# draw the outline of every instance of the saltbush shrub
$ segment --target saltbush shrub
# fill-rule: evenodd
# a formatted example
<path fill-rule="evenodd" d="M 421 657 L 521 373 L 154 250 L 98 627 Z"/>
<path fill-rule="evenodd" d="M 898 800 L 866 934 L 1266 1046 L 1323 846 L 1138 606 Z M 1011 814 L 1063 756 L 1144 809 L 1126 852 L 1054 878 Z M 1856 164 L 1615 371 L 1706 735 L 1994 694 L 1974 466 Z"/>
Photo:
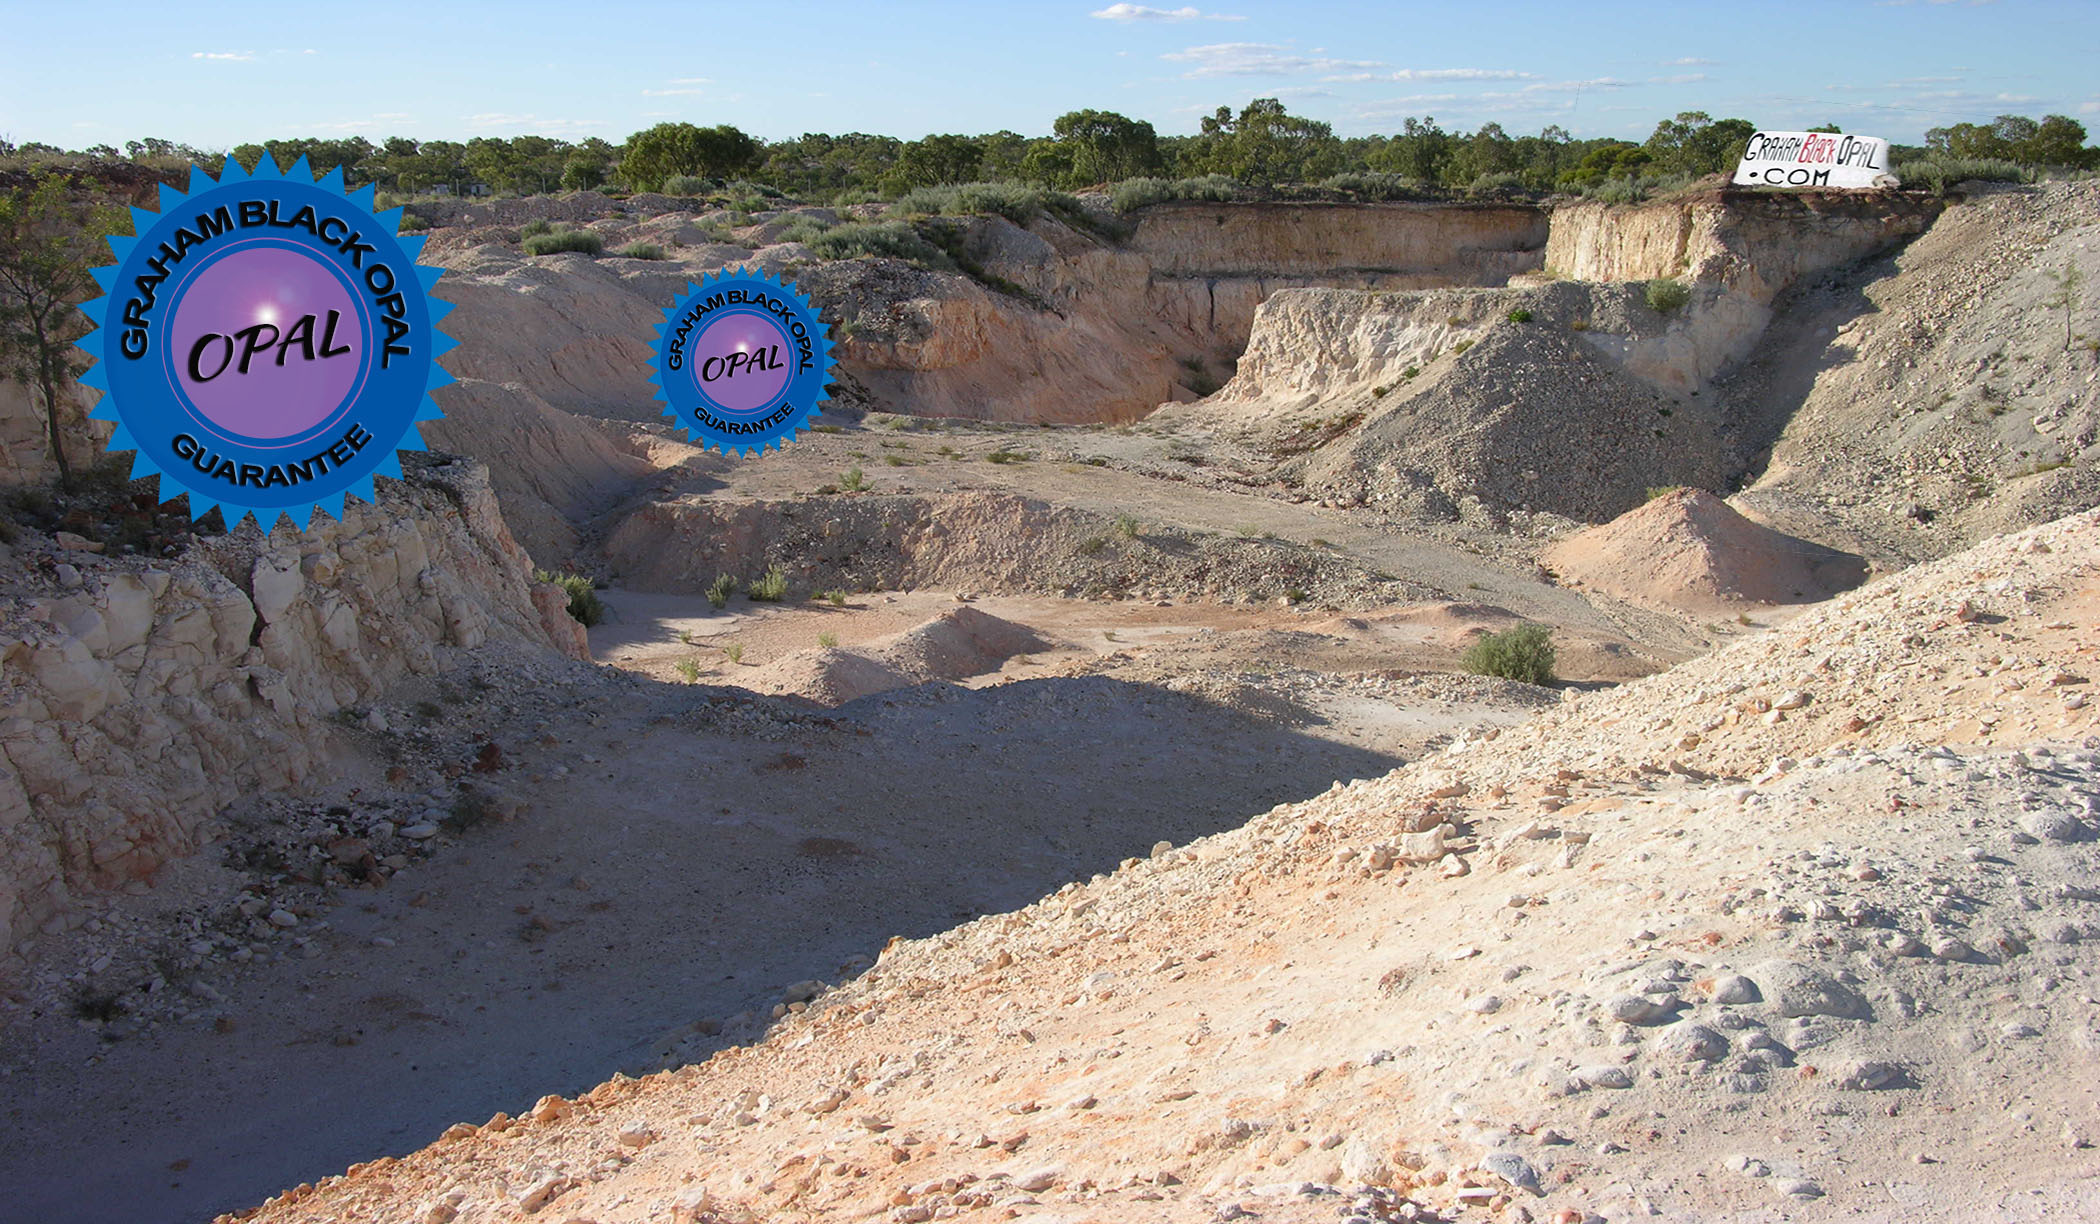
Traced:
<path fill-rule="evenodd" d="M 1551 630 L 1541 624 L 1524 624 L 1503 632 L 1482 637 L 1466 649 L 1460 660 L 1461 667 L 1471 674 L 1496 677 L 1537 685 L 1546 685 L 1555 682 L 1554 668 L 1556 653 L 1551 641 Z"/>
<path fill-rule="evenodd" d="M 698 197 L 708 195 L 711 189 L 710 181 L 704 177 L 689 175 L 673 175 L 666 178 L 661 187 L 662 194 L 680 197 Z"/>
<path fill-rule="evenodd" d="M 1929 190 L 1942 196 L 1950 187 L 1965 181 L 2006 182 L 2032 182 L 2035 173 L 2010 161 L 1995 159 L 1939 156 L 1900 163 L 1896 168 L 1895 174 L 1905 187 Z"/>
<path fill-rule="evenodd" d="M 1660 314 L 1669 314 L 1683 307 L 1690 300 L 1691 292 L 1689 287 L 1675 279 L 1657 278 L 1646 282 L 1645 299 L 1649 307 Z"/>
<path fill-rule="evenodd" d="M 558 229 L 547 233 L 538 234 L 525 239 L 523 245 L 526 255 L 539 256 L 568 252 L 581 253 L 594 257 L 602 253 L 604 244 L 601 235 L 589 230 Z"/>
<path fill-rule="evenodd" d="M 787 586 L 787 577 L 782 566 L 776 563 L 770 567 L 764 575 L 751 581 L 747 587 L 747 595 L 752 601 L 769 602 L 779 602 L 785 597 Z"/>
<path fill-rule="evenodd" d="M 603 619 L 604 605 L 594 588 L 594 581 L 587 576 L 570 573 L 556 573 L 536 568 L 534 575 L 537 581 L 553 583 L 561 588 L 568 596 L 567 609 L 571 617 L 587 627 L 596 625 Z"/>
<path fill-rule="evenodd" d="M 896 258 L 937 270 L 953 270 L 953 263 L 941 249 L 925 239 L 912 224 L 899 220 L 843 224 L 818 235 L 809 244 L 813 252 L 823 259 L 841 260 L 864 256 Z"/>
<path fill-rule="evenodd" d="M 1351 171 L 1335 174 L 1321 181 L 1318 185 L 1329 190 L 1348 193 L 1368 200 L 1387 201 L 1421 198 L 1432 193 L 1430 188 L 1417 179 L 1402 174 L 1368 171 Z"/>
<path fill-rule="evenodd" d="M 1507 198 L 1527 194 L 1528 188 L 1523 175 L 1515 172 L 1485 173 L 1475 178 L 1467 188 L 1469 194 L 1476 197 L 1495 198 Z"/>
<path fill-rule="evenodd" d="M 662 260 L 666 258 L 663 248 L 658 244 L 640 241 L 636 241 L 619 248 L 615 253 L 621 257 L 645 260 Z"/>
<path fill-rule="evenodd" d="M 1173 180 L 1154 178 L 1134 178 L 1115 184 L 1110 190 L 1110 203 L 1115 212 L 1124 213 L 1152 204 L 1174 200 L 1188 200 L 1222 202 L 1239 198 L 1242 193 L 1241 185 L 1226 175 L 1212 174 L 1196 178 Z"/>
<path fill-rule="evenodd" d="M 1045 195 L 1040 189 L 1024 184 L 1005 182 L 980 182 L 955 185 L 916 188 L 901 196 L 891 207 L 892 213 L 899 216 L 954 216 L 999 215 L 1019 225 L 1025 225 L 1039 216 L 1045 205 Z"/>

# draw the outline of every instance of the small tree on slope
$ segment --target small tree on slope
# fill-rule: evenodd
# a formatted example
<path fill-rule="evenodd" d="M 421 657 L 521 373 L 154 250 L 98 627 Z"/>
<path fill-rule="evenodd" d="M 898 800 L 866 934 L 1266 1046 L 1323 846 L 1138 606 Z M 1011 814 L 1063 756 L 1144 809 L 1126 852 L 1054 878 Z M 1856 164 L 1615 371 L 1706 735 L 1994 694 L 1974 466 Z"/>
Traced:
<path fill-rule="evenodd" d="M 103 253 L 99 237 L 123 222 L 118 210 L 77 200 L 66 180 L 54 175 L 0 193 L 0 376 L 12 378 L 40 394 L 51 451 L 64 483 L 72 484 L 72 471 L 63 446 L 59 407 L 61 394 L 87 366 L 87 359 L 72 343 L 89 330 L 87 319 L 74 308 L 97 293 L 89 270 Z"/>

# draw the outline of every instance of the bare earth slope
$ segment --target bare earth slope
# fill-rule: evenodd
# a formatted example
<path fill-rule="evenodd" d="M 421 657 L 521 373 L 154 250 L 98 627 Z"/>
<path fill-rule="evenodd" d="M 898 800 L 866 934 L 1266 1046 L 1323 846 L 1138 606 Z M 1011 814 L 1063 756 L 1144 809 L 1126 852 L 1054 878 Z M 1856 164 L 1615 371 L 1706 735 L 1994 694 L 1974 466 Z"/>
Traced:
<path fill-rule="evenodd" d="M 1272 810 L 1241 829 L 1138 859 L 1023 910 L 889 948 L 875 969 L 785 1014 L 767 1041 L 682 1070 L 519 1106 L 522 1117 L 454 1127 L 434 1147 L 280 1195 L 257 1220 L 730 1220 L 1008 1218 L 1050 1220 L 1411 1219 L 1484 1205 L 1562 1221 L 1680 1213 L 1699 1219 L 2030 1219 L 2100 1211 L 2094 1003 L 2100 895 L 2093 887 L 2100 759 L 2088 689 L 2100 644 L 2099 513 L 2003 538 L 1842 597 L 1774 632 L 1368 781 Z"/>
<path fill-rule="evenodd" d="M 2100 282 L 2100 182 L 1989 190 L 1947 211 L 1932 229 L 1896 256 L 1808 289 L 1787 302 L 1761 354 L 1720 388 L 1738 419 L 1767 419 L 1776 442 L 1767 468 L 1742 500 L 1779 527 L 1893 564 L 1944 554 L 1989 535 L 2100 503 L 2100 405 L 2094 292 L 2063 284 L 2068 271 L 2085 287 Z"/>

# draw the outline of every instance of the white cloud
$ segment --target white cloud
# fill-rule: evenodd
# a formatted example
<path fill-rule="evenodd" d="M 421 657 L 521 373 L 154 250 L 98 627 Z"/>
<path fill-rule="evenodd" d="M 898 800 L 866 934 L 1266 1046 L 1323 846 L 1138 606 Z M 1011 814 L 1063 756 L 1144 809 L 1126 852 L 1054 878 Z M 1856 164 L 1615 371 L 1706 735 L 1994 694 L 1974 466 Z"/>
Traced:
<path fill-rule="evenodd" d="M 1719 62 L 1708 58 L 1687 56 L 1663 62 L 1668 66 L 1699 67 L 1716 66 Z"/>
<path fill-rule="evenodd" d="M 1139 21 L 1177 22 L 1194 20 L 1243 21 L 1243 16 L 1204 13 L 1192 6 L 1169 10 L 1128 3 L 1117 3 L 1089 14 L 1091 18 L 1127 23 Z"/>
<path fill-rule="evenodd" d="M 193 52 L 191 59 L 218 62 L 250 62 L 256 59 L 256 55 L 253 51 L 237 52 L 201 52 Z"/>
<path fill-rule="evenodd" d="M 1555 82 L 1543 82 L 1525 86 L 1523 91 L 1528 93 L 1543 92 L 1581 92 L 1591 90 L 1606 90 L 1624 88 L 1630 83 L 1614 78 L 1595 78 L 1586 80 Z"/>
<path fill-rule="evenodd" d="M 1648 79 L 1650 84 L 1675 85 L 1703 82 L 1709 79 L 1708 73 L 1686 73 Z"/>
<path fill-rule="evenodd" d="M 1253 43 L 1226 43 L 1190 47 L 1183 51 L 1163 54 L 1165 60 L 1197 65 L 1183 75 L 1188 78 L 1221 76 L 1295 75 L 1307 73 L 1331 73 L 1382 68 L 1382 64 L 1372 61 L 1348 61 L 1295 55 L 1280 45 Z"/>
<path fill-rule="evenodd" d="M 348 132 L 360 132 L 384 129 L 401 130 L 414 125 L 415 119 L 407 113 L 392 112 L 376 114 L 366 119 L 311 123 L 306 126 L 318 130 Z"/>
<path fill-rule="evenodd" d="M 471 115 L 466 121 L 470 127 L 483 130 L 500 129 L 513 133 L 556 135 L 605 127 L 602 120 L 544 119 L 534 115 L 494 112 Z"/>
<path fill-rule="evenodd" d="M 1537 79 L 1537 74 L 1512 70 L 1493 70 L 1473 68 L 1423 69 L 1399 69 L 1384 78 L 1396 81 L 1512 81 Z"/>
<path fill-rule="evenodd" d="M 649 97 L 686 96 L 699 96 L 709 91 L 698 88 L 669 88 L 667 89 L 643 89 L 640 94 Z"/>

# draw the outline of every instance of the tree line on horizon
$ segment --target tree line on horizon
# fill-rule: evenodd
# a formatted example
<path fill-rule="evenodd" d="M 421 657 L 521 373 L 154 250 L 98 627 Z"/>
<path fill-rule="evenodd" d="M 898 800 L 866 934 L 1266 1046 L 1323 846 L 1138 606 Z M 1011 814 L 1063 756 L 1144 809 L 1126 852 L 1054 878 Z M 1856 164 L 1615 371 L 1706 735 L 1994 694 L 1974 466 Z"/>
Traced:
<path fill-rule="evenodd" d="M 0 139 L 0 168 L 79 160 L 135 163 L 164 171 L 196 164 L 216 174 L 227 156 L 251 170 L 265 153 L 284 166 L 304 156 L 317 173 L 341 167 L 352 186 L 371 184 L 396 195 L 537 194 L 570 190 L 654 191 L 738 180 L 803 201 L 842 203 L 896 198 L 916 189 L 979 182 L 1011 182 L 1070 191 L 1136 179 L 1226 178 L 1258 189 L 1374 175 L 1432 190 L 1502 193 L 1592 192 L 1615 185 L 1683 181 L 1731 168 L 1754 124 L 1691 110 L 1660 121 L 1647 141 L 1576 137 L 1557 125 L 1520 137 L 1491 121 L 1471 131 L 1446 130 L 1433 118 L 1407 118 L 1396 133 L 1338 138 L 1327 122 L 1290 114 L 1280 100 L 1265 98 L 1205 115 L 1195 136 L 1159 136 L 1151 123 L 1109 111 L 1080 109 L 1058 117 L 1046 138 L 1002 130 L 982 135 L 934 134 L 915 140 L 861 133 L 811 133 L 784 141 L 766 142 L 728 124 L 659 123 L 617 144 L 595 137 L 573 142 L 545 136 L 479 137 L 464 142 L 391 137 L 375 143 L 360 136 L 266 140 L 219 153 L 155 138 L 72 151 L 34 142 L 18 146 Z M 2085 126 L 2069 116 L 2002 116 L 1987 124 L 1960 124 L 1928 130 L 1923 146 L 1895 146 L 1898 162 L 1931 159 L 2077 171 L 2100 170 L 2100 148 L 2087 147 Z"/>

